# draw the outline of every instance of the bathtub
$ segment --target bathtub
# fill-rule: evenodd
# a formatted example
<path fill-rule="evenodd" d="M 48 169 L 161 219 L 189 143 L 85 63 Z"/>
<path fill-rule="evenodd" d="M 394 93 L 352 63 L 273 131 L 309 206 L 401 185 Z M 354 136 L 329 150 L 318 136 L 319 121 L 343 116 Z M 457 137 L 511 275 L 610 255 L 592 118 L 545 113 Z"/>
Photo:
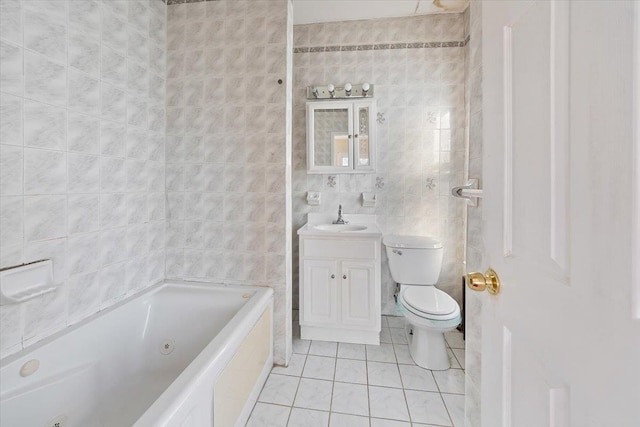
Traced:
<path fill-rule="evenodd" d="M 263 288 L 217 285 L 206 283 L 169 281 L 155 286 L 0 362 L 0 425 L 4 427 L 114 427 L 209 426 L 222 427 L 244 425 L 273 363 L 273 291 L 269 288 Z"/>

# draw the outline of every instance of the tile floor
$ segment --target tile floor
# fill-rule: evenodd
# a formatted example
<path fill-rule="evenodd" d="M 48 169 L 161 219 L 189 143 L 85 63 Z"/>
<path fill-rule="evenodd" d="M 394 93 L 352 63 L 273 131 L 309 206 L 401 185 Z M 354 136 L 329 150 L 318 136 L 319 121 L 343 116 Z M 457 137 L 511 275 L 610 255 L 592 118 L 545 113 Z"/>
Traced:
<path fill-rule="evenodd" d="M 382 316 L 381 346 L 376 346 L 302 340 L 294 336 L 293 343 L 293 355 L 289 367 L 274 367 L 264 386 L 246 427 L 361 427 L 464 426 L 464 343 L 461 333 L 454 331 L 446 335 L 452 368 L 447 371 L 429 371 L 415 365 L 411 359 L 402 328 L 404 317 Z"/>

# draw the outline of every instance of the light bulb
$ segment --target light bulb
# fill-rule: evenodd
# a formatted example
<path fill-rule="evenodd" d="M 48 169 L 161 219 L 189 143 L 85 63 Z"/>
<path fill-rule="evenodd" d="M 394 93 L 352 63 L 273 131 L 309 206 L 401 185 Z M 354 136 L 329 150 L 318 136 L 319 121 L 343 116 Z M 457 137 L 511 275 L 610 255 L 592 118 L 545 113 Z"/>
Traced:
<path fill-rule="evenodd" d="M 319 95 L 319 93 L 318 88 L 314 87 L 313 86 L 312 91 L 313 95 L 317 98 Z"/>
<path fill-rule="evenodd" d="M 350 83 L 346 83 L 344 87 L 345 91 L 350 92 L 352 88 L 352 85 Z"/>
<path fill-rule="evenodd" d="M 370 88 L 370 87 L 369 83 L 363 83 L 362 86 L 362 91 L 366 93 Z"/>
<path fill-rule="evenodd" d="M 333 84 L 329 84 L 327 87 L 328 91 L 331 93 L 333 93 L 335 90 L 335 88 Z"/>

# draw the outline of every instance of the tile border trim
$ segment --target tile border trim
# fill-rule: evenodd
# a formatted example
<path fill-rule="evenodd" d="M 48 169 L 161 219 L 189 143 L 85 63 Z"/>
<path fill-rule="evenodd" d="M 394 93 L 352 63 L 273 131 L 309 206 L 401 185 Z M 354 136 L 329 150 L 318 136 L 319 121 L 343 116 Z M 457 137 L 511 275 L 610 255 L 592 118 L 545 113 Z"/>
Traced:
<path fill-rule="evenodd" d="M 430 42 L 389 43 L 353 45 L 311 46 L 313 47 L 294 47 L 293 53 L 312 53 L 325 52 L 348 51 L 390 50 L 397 49 L 437 48 L 458 47 L 464 47 L 469 43 L 470 37 L 468 35 L 464 41 Z"/>

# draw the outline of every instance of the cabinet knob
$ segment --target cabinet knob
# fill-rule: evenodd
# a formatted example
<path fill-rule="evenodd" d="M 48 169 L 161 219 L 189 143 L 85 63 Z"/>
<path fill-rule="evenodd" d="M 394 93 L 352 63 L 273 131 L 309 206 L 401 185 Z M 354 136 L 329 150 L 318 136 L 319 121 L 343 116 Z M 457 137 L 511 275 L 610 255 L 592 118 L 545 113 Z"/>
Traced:
<path fill-rule="evenodd" d="M 343 275 L 343 279 L 347 279 L 347 276 L 345 275 Z"/>
<path fill-rule="evenodd" d="M 331 279 L 335 279 L 335 274 L 332 274 L 331 277 Z"/>

